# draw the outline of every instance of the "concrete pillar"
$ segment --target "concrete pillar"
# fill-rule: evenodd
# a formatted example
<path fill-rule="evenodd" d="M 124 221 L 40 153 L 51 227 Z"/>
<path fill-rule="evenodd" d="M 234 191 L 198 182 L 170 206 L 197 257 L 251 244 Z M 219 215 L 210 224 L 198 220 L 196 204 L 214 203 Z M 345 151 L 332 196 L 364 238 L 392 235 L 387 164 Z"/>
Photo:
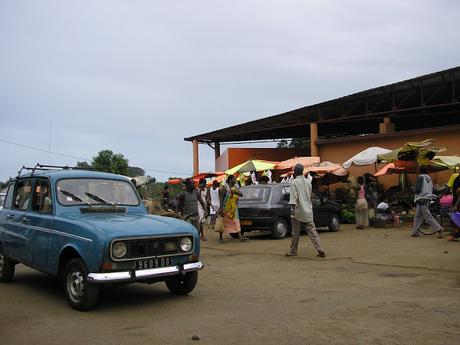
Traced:
<path fill-rule="evenodd" d="M 318 128 L 317 123 L 312 122 L 311 124 L 310 122 L 310 143 L 311 147 L 310 151 L 310 156 L 314 157 L 319 156 L 318 151 L 317 141 L 318 137 Z"/>
<path fill-rule="evenodd" d="M 197 140 L 193 140 L 192 145 L 193 143 L 193 175 L 195 175 L 199 173 L 199 149 L 198 142 Z"/>
<path fill-rule="evenodd" d="M 219 142 L 215 142 L 215 160 L 217 160 L 220 156 L 220 144 Z"/>
<path fill-rule="evenodd" d="M 379 133 L 381 134 L 390 133 L 395 131 L 395 126 L 392 122 L 391 124 L 391 118 L 389 117 L 385 117 L 384 120 L 384 122 L 379 124 Z"/>

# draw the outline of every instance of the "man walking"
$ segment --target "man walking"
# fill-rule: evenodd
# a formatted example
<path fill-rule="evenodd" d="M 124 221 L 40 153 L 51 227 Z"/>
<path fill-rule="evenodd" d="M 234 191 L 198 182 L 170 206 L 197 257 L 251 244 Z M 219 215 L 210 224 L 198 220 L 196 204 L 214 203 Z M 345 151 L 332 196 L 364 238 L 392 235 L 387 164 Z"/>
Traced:
<path fill-rule="evenodd" d="M 290 183 L 290 199 L 289 204 L 291 208 L 292 230 L 292 240 L 290 249 L 286 254 L 286 256 L 296 256 L 301 229 L 305 226 L 309 237 L 311 241 L 318 253 L 317 257 L 325 257 L 326 255 L 322 248 L 321 249 L 320 241 L 313 219 L 313 212 L 311 200 L 312 187 L 311 183 L 311 179 L 306 179 L 303 175 L 303 170 L 304 168 L 302 164 L 297 164 L 294 168 L 294 178 Z"/>
<path fill-rule="evenodd" d="M 417 179 L 414 191 L 415 194 L 414 201 L 416 204 L 416 212 L 414 218 L 412 231 L 411 236 L 416 237 L 422 236 L 419 230 L 422 225 L 426 221 L 431 228 L 435 231 L 439 232 L 439 237 L 443 236 L 442 235 L 442 228 L 439 224 L 434 218 L 428 208 L 430 202 L 433 198 L 433 186 L 431 178 L 427 173 L 427 168 L 422 166 L 420 169 L 420 173 L 421 173 Z"/>

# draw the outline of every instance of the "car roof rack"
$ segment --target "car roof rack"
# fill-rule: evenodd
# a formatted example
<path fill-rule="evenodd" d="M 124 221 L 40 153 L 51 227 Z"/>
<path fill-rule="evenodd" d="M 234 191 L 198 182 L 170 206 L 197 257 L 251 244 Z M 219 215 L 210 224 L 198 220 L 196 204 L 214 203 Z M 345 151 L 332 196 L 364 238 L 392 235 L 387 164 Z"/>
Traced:
<path fill-rule="evenodd" d="M 31 171 L 31 177 L 33 177 L 35 172 L 38 171 L 60 170 L 97 170 L 93 168 L 69 167 L 71 166 L 46 165 L 38 163 L 33 167 L 28 167 L 24 166 L 18 171 L 18 175 L 17 178 L 19 178 L 23 170 L 26 170 Z"/>

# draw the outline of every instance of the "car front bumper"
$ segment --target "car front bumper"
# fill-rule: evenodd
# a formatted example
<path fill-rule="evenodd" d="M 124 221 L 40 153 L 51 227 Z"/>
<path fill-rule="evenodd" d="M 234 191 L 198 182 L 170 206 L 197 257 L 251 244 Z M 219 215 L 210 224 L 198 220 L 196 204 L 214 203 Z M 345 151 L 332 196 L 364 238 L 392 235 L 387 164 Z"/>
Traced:
<path fill-rule="evenodd" d="M 190 272 L 201 270 L 205 265 L 201 262 L 194 262 L 181 265 L 148 269 L 116 272 L 98 273 L 89 273 L 87 278 L 88 282 L 96 284 L 121 283 L 124 282 L 134 282 L 144 280 L 154 279 L 178 275 L 183 275 Z"/>

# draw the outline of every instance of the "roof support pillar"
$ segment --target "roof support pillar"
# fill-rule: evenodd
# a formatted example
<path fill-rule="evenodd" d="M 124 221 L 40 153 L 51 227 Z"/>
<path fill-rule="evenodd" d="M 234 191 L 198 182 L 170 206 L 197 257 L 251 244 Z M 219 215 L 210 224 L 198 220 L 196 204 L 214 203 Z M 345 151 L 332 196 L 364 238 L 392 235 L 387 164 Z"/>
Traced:
<path fill-rule="evenodd" d="M 313 122 L 311 123 L 310 124 L 310 156 L 315 157 L 319 156 L 318 153 L 317 141 L 318 137 L 318 128 L 317 123 Z"/>
<path fill-rule="evenodd" d="M 199 172 L 199 151 L 198 140 L 194 140 L 192 141 L 193 147 L 193 175 L 197 175 Z"/>
<path fill-rule="evenodd" d="M 383 134 L 388 133 L 394 132 L 395 131 L 395 127 L 394 123 L 391 123 L 391 118 L 389 117 L 385 117 L 384 120 L 384 122 L 379 124 L 379 133 Z"/>
<path fill-rule="evenodd" d="M 215 156 L 215 160 L 217 160 L 220 156 L 220 144 L 219 142 L 215 142 L 215 148 L 214 146 Z"/>

